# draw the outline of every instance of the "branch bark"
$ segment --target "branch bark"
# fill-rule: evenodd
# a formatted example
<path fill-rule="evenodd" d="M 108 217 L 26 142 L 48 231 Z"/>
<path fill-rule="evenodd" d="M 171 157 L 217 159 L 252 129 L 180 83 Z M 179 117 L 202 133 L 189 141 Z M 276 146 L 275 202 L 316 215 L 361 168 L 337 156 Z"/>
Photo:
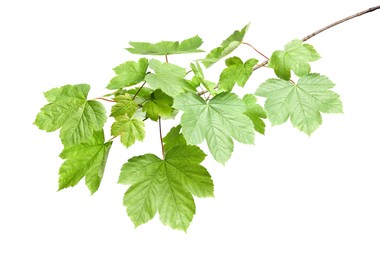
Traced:
<path fill-rule="evenodd" d="M 349 16 L 330 24 L 302 38 L 303 43 L 304 42 L 317 35 L 329 29 L 354 18 L 358 17 L 363 15 L 374 11 L 380 9 L 380 5 L 379 5 L 367 9 Z M 268 64 L 269 59 L 268 59 L 263 62 L 257 65 L 253 68 L 253 72 L 254 71 Z M 198 95 L 202 95 L 208 92 L 209 91 L 205 90 L 197 93 Z M 218 86 L 214 87 L 217 88 L 217 87 Z"/>
<path fill-rule="evenodd" d="M 340 24 L 352 19 L 363 15 L 374 11 L 380 9 L 380 5 L 379 5 L 367 9 L 344 18 L 326 26 L 302 38 L 303 43 L 304 42 L 317 35 L 324 31 L 325 31 Z M 257 65 L 253 68 L 253 72 L 254 71 L 266 65 L 267 64 L 269 59 L 267 59 L 267 60 Z"/>

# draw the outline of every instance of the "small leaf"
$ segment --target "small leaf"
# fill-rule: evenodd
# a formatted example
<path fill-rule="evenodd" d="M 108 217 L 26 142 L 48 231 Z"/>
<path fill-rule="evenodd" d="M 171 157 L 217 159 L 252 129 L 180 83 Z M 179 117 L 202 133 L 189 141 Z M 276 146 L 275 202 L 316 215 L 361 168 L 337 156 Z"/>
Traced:
<path fill-rule="evenodd" d="M 124 116 L 120 117 L 116 117 L 116 122 L 113 123 L 111 127 L 111 134 L 114 136 L 121 136 L 120 139 L 121 143 L 128 147 L 132 146 L 136 141 L 136 140 L 141 141 L 143 140 L 145 136 L 144 123 L 142 120 L 135 118 L 131 118 Z"/>
<path fill-rule="evenodd" d="M 215 83 L 210 81 L 206 80 L 202 69 L 199 63 L 197 61 L 194 65 L 194 63 L 189 64 L 194 74 L 194 76 L 193 81 L 197 81 L 196 87 L 197 87 L 201 84 L 211 93 L 209 94 L 215 95 L 216 93 L 215 89 L 216 85 Z"/>
<path fill-rule="evenodd" d="M 90 89 L 89 85 L 82 84 L 78 85 L 68 85 L 45 92 L 45 96 L 50 103 L 44 106 L 38 114 L 34 123 L 39 129 L 51 132 L 61 128 L 60 133 L 61 141 L 65 146 L 74 145 L 86 142 L 91 139 L 94 131 L 100 131 L 103 127 L 106 121 L 105 107 L 101 103 L 91 100 L 87 101 L 87 96 Z"/>
<path fill-rule="evenodd" d="M 143 81 L 148 67 L 148 60 L 145 58 L 141 58 L 138 62 L 132 61 L 128 61 L 118 66 L 113 69 L 117 75 L 112 79 L 107 87 L 109 89 L 117 89 L 121 88 L 135 85 Z"/>
<path fill-rule="evenodd" d="M 264 110 L 260 105 L 256 103 L 257 101 L 256 97 L 254 95 L 250 94 L 246 94 L 243 98 L 243 100 L 247 108 L 245 115 L 246 115 L 250 118 L 254 125 L 254 129 L 258 132 L 262 134 L 265 134 L 265 124 L 263 120 L 261 120 L 267 118 L 266 114 Z"/>
<path fill-rule="evenodd" d="M 181 93 L 186 91 L 195 92 L 191 85 L 184 79 L 186 75 L 186 70 L 176 65 L 168 63 L 162 63 L 158 60 L 152 59 L 149 63 L 149 67 L 154 70 L 155 74 L 151 73 L 146 75 L 145 79 L 151 88 L 156 89 L 160 89 L 168 95 L 174 97 Z"/>
<path fill-rule="evenodd" d="M 157 89 L 151 94 L 151 98 L 149 101 L 145 102 L 143 106 L 142 111 L 145 112 L 147 117 L 154 121 L 157 121 L 159 117 L 164 116 L 171 116 L 173 112 L 174 109 L 172 108 L 173 102 L 173 98 L 167 95 L 159 89 Z"/>
<path fill-rule="evenodd" d="M 123 165 L 120 175 L 118 183 L 125 184 L 132 184 L 124 195 L 124 204 L 127 208 L 127 212 L 136 227 L 147 222 L 153 218 L 158 211 L 162 223 L 176 229 L 186 231 L 189 226 L 195 212 L 195 206 L 193 195 L 201 197 L 208 197 L 213 196 L 213 182 L 207 170 L 199 164 L 204 160 L 205 155 L 198 147 L 194 146 L 179 145 L 174 147 L 168 152 L 163 160 L 152 154 L 148 154 L 131 158 L 128 162 Z"/>
<path fill-rule="evenodd" d="M 137 104 L 131 97 L 127 92 L 126 94 L 117 96 L 113 99 L 117 102 L 116 103 L 111 109 L 111 117 L 116 117 L 126 115 L 131 118 L 136 111 L 138 105 Z"/>
<path fill-rule="evenodd" d="M 186 140 L 183 135 L 184 134 L 180 133 L 181 129 L 181 125 L 178 125 L 178 126 L 171 128 L 171 129 L 168 133 L 163 139 L 164 145 L 164 150 L 167 152 L 172 148 L 178 145 L 187 145 Z"/>
<path fill-rule="evenodd" d="M 182 132 L 189 144 L 200 144 L 205 138 L 209 149 L 215 160 L 223 164 L 230 158 L 234 147 L 232 137 L 241 143 L 252 144 L 254 140 L 254 130 L 252 121 L 247 116 L 243 114 L 246 110 L 245 103 L 234 94 L 225 92 L 214 96 L 208 103 L 197 95 L 189 93 L 182 94 L 176 97 L 174 101 L 174 107 L 184 111 L 184 113 L 181 118 Z"/>
<path fill-rule="evenodd" d="M 300 78 L 297 84 L 292 83 L 281 79 L 270 79 L 260 85 L 255 94 L 267 98 L 264 106 L 268 116 L 269 121 L 274 125 L 283 124 L 289 117 L 293 125 L 310 136 L 321 124 L 322 122 L 321 112 L 326 113 L 342 113 L 342 104 L 338 94 L 330 90 L 335 85 L 326 76 L 322 76 L 318 74 L 309 74 Z"/>
<path fill-rule="evenodd" d="M 203 43 L 202 39 L 198 35 L 191 38 L 185 40 L 180 43 L 178 41 L 172 42 L 174 41 L 162 41 L 154 44 L 145 42 L 132 42 L 128 43 L 133 47 L 131 48 L 126 48 L 129 52 L 134 54 L 149 55 L 163 55 L 178 54 L 191 53 L 204 52 L 198 49 Z"/>
<path fill-rule="evenodd" d="M 241 31 L 237 30 L 226 39 L 222 42 L 221 46 L 214 49 L 208 54 L 207 55 L 202 61 L 206 68 L 210 67 L 215 63 L 235 50 L 241 43 L 242 42 L 247 30 L 248 30 L 250 24 L 248 24 L 244 27 L 243 27 Z"/>
<path fill-rule="evenodd" d="M 104 143 L 104 137 L 103 130 L 99 131 L 95 131 L 91 139 L 84 143 L 68 147 L 65 147 L 60 156 L 65 161 L 60 168 L 59 173 L 59 190 L 77 185 L 80 180 L 84 177 L 87 186 L 91 192 L 91 194 L 95 193 L 98 189 L 103 176 L 108 154 L 112 144 L 112 142 L 108 142 Z"/>
<path fill-rule="evenodd" d="M 303 43 L 301 40 L 296 39 L 290 42 L 285 45 L 285 51 L 279 50 L 274 52 L 269 60 L 268 65 L 269 67 L 273 68 L 275 72 L 278 77 L 285 80 L 289 80 L 291 76 L 291 69 L 298 77 L 304 76 L 310 73 L 310 66 L 308 62 L 317 61 L 320 57 L 316 50 L 314 49 L 312 45 Z"/>
<path fill-rule="evenodd" d="M 251 75 L 253 71 L 253 67 L 259 62 L 255 59 L 250 59 L 243 63 L 241 59 L 235 56 L 236 57 L 228 58 L 225 62 L 228 67 L 224 69 L 220 76 L 219 81 L 219 88 L 226 91 L 230 92 L 233 88 L 236 83 L 241 87 L 243 87 Z"/>

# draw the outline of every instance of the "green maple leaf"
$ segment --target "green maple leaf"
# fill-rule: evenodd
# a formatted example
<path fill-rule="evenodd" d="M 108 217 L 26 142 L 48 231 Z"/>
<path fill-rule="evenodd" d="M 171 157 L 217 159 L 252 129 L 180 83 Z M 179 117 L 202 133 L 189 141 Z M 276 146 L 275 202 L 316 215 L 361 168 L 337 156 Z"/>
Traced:
<path fill-rule="evenodd" d="M 236 30 L 236 31 L 223 41 L 220 47 L 215 48 L 209 53 L 207 55 L 202 61 L 206 68 L 210 67 L 215 63 L 235 50 L 242 42 L 247 30 L 248 30 L 250 24 L 247 24 L 247 25 L 243 27 L 241 31 Z"/>
<path fill-rule="evenodd" d="M 118 183 L 131 185 L 125 194 L 124 199 L 124 204 L 127 208 L 127 212 L 136 227 L 147 222 L 153 218 L 158 210 L 161 222 L 175 229 L 186 231 L 189 226 L 195 212 L 195 206 L 193 195 L 200 197 L 208 197 L 213 196 L 213 183 L 211 177 L 206 169 L 199 164 L 204 160 L 205 155 L 198 147 L 194 146 L 178 145 L 169 150 L 163 160 L 152 154 L 147 154 L 131 158 L 122 167 Z"/>
<path fill-rule="evenodd" d="M 261 120 L 267 118 L 266 113 L 262 107 L 258 104 L 257 105 L 257 100 L 255 96 L 251 94 L 246 94 L 243 98 L 243 100 L 247 108 L 246 112 L 245 113 L 252 121 L 254 125 L 254 129 L 258 132 L 262 134 L 265 134 L 265 124 L 263 120 Z"/>
<path fill-rule="evenodd" d="M 186 75 L 186 70 L 176 65 L 168 63 L 162 63 L 158 60 L 152 59 L 149 63 L 149 67 L 154 70 L 155 74 L 151 73 L 146 75 L 145 79 L 151 88 L 156 89 L 160 89 L 168 95 L 174 97 L 183 92 L 188 91 L 194 92 L 195 91 L 189 83 L 184 79 Z"/>
<path fill-rule="evenodd" d="M 321 112 L 326 113 L 342 113 L 342 104 L 338 94 L 330 90 L 335 85 L 327 77 L 316 74 L 309 74 L 300 78 L 297 84 L 280 79 L 270 79 L 260 85 L 255 94 L 267 98 L 264 106 L 268 116 L 269 121 L 274 125 L 283 124 L 290 116 L 290 120 L 294 126 L 309 135 L 317 129 L 322 122 Z"/>
<path fill-rule="evenodd" d="M 192 53 L 203 52 L 202 50 L 198 49 L 203 43 L 202 39 L 198 35 L 191 38 L 181 41 L 183 42 L 173 41 L 162 41 L 154 44 L 145 42 L 132 42 L 128 43 L 133 47 L 131 48 L 126 48 L 129 52 L 134 54 L 149 55 L 164 55 L 177 54 Z"/>
<path fill-rule="evenodd" d="M 173 103 L 173 98 L 167 95 L 159 89 L 156 89 L 151 95 L 151 96 L 150 100 L 149 100 L 143 104 L 142 111 L 145 112 L 147 117 L 155 121 L 157 121 L 159 117 L 164 116 L 171 116 L 174 110 L 172 107 Z"/>
<path fill-rule="evenodd" d="M 98 131 L 102 129 L 106 121 L 106 115 L 104 106 L 99 102 L 91 100 L 87 100 L 87 96 L 91 86 L 84 84 L 78 85 L 67 85 L 57 89 L 57 88 L 51 90 L 45 93 L 45 97 L 50 103 L 43 107 L 38 114 L 34 123 L 37 126 L 42 130 L 46 130 L 48 133 L 54 131 L 60 128 L 60 135 L 62 142 L 65 146 L 74 145 L 85 142 L 91 139 L 94 131 Z"/>
<path fill-rule="evenodd" d="M 273 53 L 269 60 L 268 65 L 269 67 L 273 68 L 275 72 L 278 77 L 285 80 L 289 80 L 291 76 L 291 69 L 298 77 L 304 76 L 310 73 L 310 66 L 308 62 L 316 61 L 321 57 L 315 49 L 314 49 L 312 45 L 303 43 L 301 40 L 296 39 L 290 42 L 285 45 L 285 50 L 278 50 Z"/>
<path fill-rule="evenodd" d="M 130 118 L 127 116 L 120 116 L 115 118 L 116 122 L 113 123 L 111 127 L 111 134 L 114 136 L 119 136 L 120 134 L 120 139 L 121 143 L 128 147 L 132 146 L 136 141 L 136 140 L 141 141 L 144 139 L 145 135 L 144 123 L 141 119 L 135 118 Z"/>
<path fill-rule="evenodd" d="M 117 75 L 112 79 L 107 87 L 109 89 L 117 89 L 121 88 L 135 85 L 143 81 L 145 77 L 147 71 L 148 65 L 148 60 L 145 58 L 141 58 L 138 62 L 132 61 L 128 61 L 118 66 L 113 69 Z"/>
<path fill-rule="evenodd" d="M 94 131 L 93 136 L 87 141 L 83 143 L 68 147 L 65 147 L 60 156 L 65 161 L 60 168 L 59 173 L 59 190 L 69 187 L 75 186 L 81 179 L 85 177 L 85 183 L 93 195 L 98 189 L 103 176 L 108 154 L 112 144 L 112 142 L 108 142 L 104 143 L 104 135 L 103 130 L 99 131 Z"/>
<path fill-rule="evenodd" d="M 187 143 L 185 138 L 182 133 L 180 133 L 182 127 L 180 125 L 177 126 L 172 128 L 171 129 L 163 139 L 164 145 L 164 149 L 166 152 L 170 150 L 172 148 L 178 145 L 186 145 Z"/>
<path fill-rule="evenodd" d="M 174 101 L 174 107 L 184 111 L 184 113 L 181 118 L 182 132 L 189 144 L 200 144 L 205 138 L 210 151 L 216 161 L 224 164 L 231 156 L 233 149 L 233 138 L 242 143 L 251 144 L 254 140 L 254 130 L 252 122 L 247 116 L 243 114 L 247 109 L 243 101 L 234 94 L 225 92 L 214 96 L 208 103 L 197 95 L 189 93 L 182 94 L 176 97 Z"/>
<path fill-rule="evenodd" d="M 227 67 L 222 72 L 219 79 L 219 88 L 226 91 L 230 92 L 233 88 L 236 82 L 238 86 L 243 87 L 251 75 L 253 71 L 253 67 L 259 62 L 255 59 L 250 59 L 243 63 L 241 59 L 237 56 L 229 58 L 225 61 Z"/>
<path fill-rule="evenodd" d="M 116 101 L 116 103 L 111 109 L 111 114 L 110 116 L 114 117 L 126 115 L 129 117 L 132 117 L 134 113 L 135 113 L 138 106 L 137 104 L 131 97 L 128 93 L 123 94 L 125 95 L 119 95 L 114 98 L 114 101 Z"/>

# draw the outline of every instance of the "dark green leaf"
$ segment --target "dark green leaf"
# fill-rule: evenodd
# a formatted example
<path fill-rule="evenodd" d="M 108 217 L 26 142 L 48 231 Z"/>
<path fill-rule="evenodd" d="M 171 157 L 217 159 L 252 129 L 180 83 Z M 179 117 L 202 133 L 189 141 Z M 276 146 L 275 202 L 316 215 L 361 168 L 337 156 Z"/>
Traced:
<path fill-rule="evenodd" d="M 142 110 L 144 112 L 146 112 L 146 116 L 151 119 L 155 121 L 157 121 L 159 117 L 164 116 L 171 116 L 173 112 L 174 109 L 172 108 L 173 102 L 173 98 L 167 95 L 159 89 L 156 89 L 151 95 L 151 99 L 144 103 Z"/>

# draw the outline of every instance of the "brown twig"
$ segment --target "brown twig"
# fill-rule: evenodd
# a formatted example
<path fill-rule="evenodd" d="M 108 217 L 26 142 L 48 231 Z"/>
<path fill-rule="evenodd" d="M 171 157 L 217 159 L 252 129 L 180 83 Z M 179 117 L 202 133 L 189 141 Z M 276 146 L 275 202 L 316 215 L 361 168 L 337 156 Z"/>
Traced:
<path fill-rule="evenodd" d="M 97 99 L 109 102 L 117 102 L 111 99 L 107 99 L 102 97 L 99 97 L 94 99 Z"/>
<path fill-rule="evenodd" d="M 133 101 L 144 86 L 145 86 L 146 82 L 145 80 L 143 84 L 142 85 L 141 87 L 140 85 L 140 87 L 132 98 Z"/>
<path fill-rule="evenodd" d="M 322 28 L 302 38 L 303 43 L 304 42 L 317 35 L 324 31 L 325 31 L 335 26 L 352 19 L 363 15 L 374 11 L 378 9 L 380 9 L 380 5 L 374 7 L 372 7 L 342 19 L 337 21 Z M 254 71 L 266 65 L 267 65 L 269 59 L 267 59 L 267 60 L 257 65 L 253 68 L 253 72 Z"/>
<path fill-rule="evenodd" d="M 246 42 L 242 42 L 242 44 L 244 44 L 250 47 L 256 52 L 266 59 L 270 59 L 268 57 L 258 50 L 252 45 L 251 44 Z"/>

